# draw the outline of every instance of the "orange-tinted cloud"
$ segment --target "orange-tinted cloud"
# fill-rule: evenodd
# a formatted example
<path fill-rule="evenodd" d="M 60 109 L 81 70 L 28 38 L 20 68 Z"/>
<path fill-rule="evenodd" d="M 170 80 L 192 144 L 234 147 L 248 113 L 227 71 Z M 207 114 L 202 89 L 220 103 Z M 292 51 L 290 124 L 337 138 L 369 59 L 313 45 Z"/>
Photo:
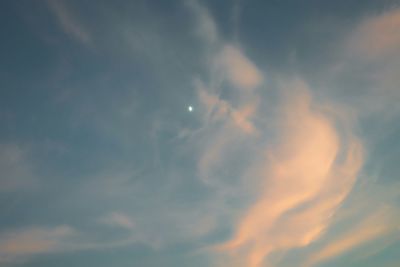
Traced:
<path fill-rule="evenodd" d="M 54 252 L 58 250 L 65 239 L 74 233 L 73 229 L 67 226 L 60 226 L 52 229 L 40 228 L 33 228 L 24 230 L 20 232 L 10 233 L 5 235 L 0 238 L 0 262 L 20 257 L 34 254 Z"/>
<path fill-rule="evenodd" d="M 360 246 L 368 242 L 376 239 L 396 230 L 398 231 L 397 226 L 392 219 L 390 215 L 395 212 L 387 207 L 376 211 L 371 215 L 352 227 L 349 231 L 339 235 L 318 251 L 311 255 L 305 266 L 312 266 L 319 263 L 324 262 Z"/>
<path fill-rule="evenodd" d="M 240 219 L 232 239 L 216 248 L 216 251 L 226 253 L 225 262 L 236 261 L 241 258 L 239 266 L 256 267 L 262 266 L 266 259 L 272 252 L 276 251 L 305 246 L 317 239 L 329 224 L 331 216 L 347 195 L 352 187 L 362 163 L 362 148 L 358 140 L 354 137 L 344 141 L 335 127 L 335 122 L 327 116 L 317 111 L 304 84 L 298 83 L 293 86 L 301 89 L 289 101 L 281 121 L 282 132 L 281 142 L 271 151 L 266 151 L 266 161 L 264 165 L 259 167 L 259 176 L 264 180 L 262 193 L 259 198 Z"/>
<path fill-rule="evenodd" d="M 224 71 L 230 83 L 235 86 L 239 88 L 248 89 L 252 89 L 260 85 L 263 79 L 261 73 L 255 65 L 237 48 L 231 45 L 226 45 L 222 50 L 220 57 L 217 59 L 218 63 Z"/>
<path fill-rule="evenodd" d="M 378 16 L 366 19 L 356 30 L 353 34 L 352 38 L 350 38 L 350 45 L 355 51 L 360 52 L 365 56 L 375 58 L 378 56 L 392 55 L 400 51 L 400 9 L 395 9 Z"/>

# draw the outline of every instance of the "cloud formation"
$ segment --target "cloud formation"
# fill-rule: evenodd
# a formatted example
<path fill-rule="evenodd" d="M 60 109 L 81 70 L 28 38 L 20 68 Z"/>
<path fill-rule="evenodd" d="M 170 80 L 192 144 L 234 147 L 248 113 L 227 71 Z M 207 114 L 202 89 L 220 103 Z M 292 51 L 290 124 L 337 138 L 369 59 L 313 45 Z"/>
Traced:
<path fill-rule="evenodd" d="M 183 7 L 166 4 L 177 13 L 166 13 L 151 3 L 117 3 L 114 12 L 98 15 L 105 20 L 98 24 L 105 29 L 102 51 L 86 62 L 80 62 L 80 50 L 62 57 L 72 56 L 70 73 L 62 77 L 59 87 L 75 88 L 65 103 L 56 102 L 55 106 L 63 111 L 47 118 L 48 110 L 43 106 L 43 121 L 58 122 L 45 139 L 53 139 L 69 148 L 53 157 L 51 149 L 44 148 L 42 139 L 35 140 L 35 160 L 29 161 L 29 151 L 17 145 L 0 144 L 0 192 L 12 200 L 14 206 L 8 206 L 7 211 L 16 222 L 25 207 L 41 209 L 44 201 L 50 205 L 38 218 L 30 218 L 20 229 L 11 229 L 12 219 L 6 220 L 3 233 L 0 232 L 0 262 L 18 263 L 17 259 L 46 254 L 59 253 L 56 257 L 69 257 L 64 252 L 92 250 L 96 253 L 119 248 L 131 255 L 138 245 L 149 250 L 148 262 L 138 260 L 140 266 L 152 266 L 167 258 L 187 259 L 198 252 L 210 266 L 227 267 L 313 266 L 322 265 L 377 241 L 383 243 L 363 250 L 365 258 L 398 241 L 398 187 L 386 181 L 377 197 L 375 191 L 362 190 L 365 184 L 376 189 L 379 180 L 370 177 L 374 162 L 382 163 L 386 159 L 374 157 L 374 131 L 392 132 L 394 127 L 376 127 L 375 121 L 384 124 L 384 111 L 398 117 L 399 52 L 398 8 L 382 14 L 362 18 L 346 39 L 337 41 L 336 65 L 315 73 L 308 80 L 299 69 L 283 65 L 268 72 L 260 67 L 269 63 L 257 57 L 266 50 L 257 51 L 257 45 L 239 43 L 239 31 L 245 28 L 251 8 L 237 0 L 232 16 L 234 30 L 231 37 L 226 31 L 227 25 L 218 23 L 228 9 L 211 11 L 200 1 L 188 0 Z M 80 43 L 87 45 L 98 39 L 81 24 L 72 8 L 80 6 L 61 1 L 47 1 L 63 32 Z M 43 177 L 38 183 L 39 194 L 26 194 L 26 205 L 15 192 L 29 184 L 33 165 Z M 303 44 L 291 38 L 292 44 L 300 56 Z M 194 21 L 181 23 L 181 17 L 188 19 L 186 7 Z M 80 65 L 75 69 L 75 61 L 90 69 L 83 73 Z M 301 28 L 289 32 L 308 32 L 298 20 Z M 325 85 L 341 92 L 326 92 Z M 188 104 L 194 107 L 193 112 L 184 112 Z M 52 84 L 47 92 L 40 93 L 52 95 L 54 88 Z M 42 134 L 53 127 L 45 123 Z M 97 11 L 112 4 L 102 3 Z M 51 221 L 40 227 L 34 223 Z M 286 39 L 284 30 L 278 40 Z M 393 148 L 397 141 L 385 145 Z M 212 14 L 222 16 L 214 20 Z"/>
<path fill-rule="evenodd" d="M 207 136 L 207 142 L 199 159 L 200 178 L 209 185 L 219 189 L 220 194 L 239 192 L 238 188 L 247 182 L 254 183 L 254 177 L 258 179 L 259 191 L 253 189 L 252 194 L 258 194 L 259 198 L 238 217 L 231 240 L 212 248 L 217 258 L 217 266 L 259 267 L 277 264 L 271 256 L 277 252 L 286 252 L 292 249 L 309 247 L 326 236 L 334 223 L 332 219 L 340 214 L 340 208 L 351 192 L 360 174 L 360 170 L 365 162 L 364 157 L 365 147 L 360 139 L 354 132 L 354 120 L 358 118 L 358 110 L 348 109 L 313 97 L 314 88 L 309 88 L 307 84 L 299 79 L 292 82 L 284 82 L 277 87 L 281 93 L 281 106 L 273 119 L 269 114 L 260 113 L 258 100 L 260 93 L 255 89 L 265 87 L 264 78 L 259 69 L 244 54 L 236 45 L 220 43 L 220 49 L 212 50 L 216 54 L 215 59 L 210 67 L 213 71 L 210 82 L 201 81 L 197 83 L 199 99 L 205 111 L 205 127 L 202 132 Z M 279 141 L 274 146 L 266 145 L 262 153 L 257 150 L 248 150 L 251 154 L 246 154 L 252 164 L 235 175 L 240 177 L 225 177 L 221 170 L 227 167 L 235 147 L 240 147 L 239 143 L 245 143 L 249 140 L 259 143 L 260 137 L 269 135 L 264 128 L 256 128 L 253 121 L 262 117 L 278 126 Z M 230 93 L 236 96 L 231 99 L 221 98 L 220 89 L 226 81 L 229 85 Z M 349 242 L 347 248 L 358 246 L 369 238 L 356 239 L 360 242 Z M 343 239 L 354 240 L 349 235 Z M 385 233 L 377 231 L 376 236 Z M 253 177 L 250 181 L 249 174 Z"/>
<path fill-rule="evenodd" d="M 399 52 L 400 48 L 400 9 L 394 9 L 377 16 L 370 17 L 364 20 L 355 30 L 352 37 L 350 39 L 350 44 L 356 52 L 361 53 L 363 57 L 370 59 L 375 59 L 378 57 L 386 57 Z"/>
<path fill-rule="evenodd" d="M 64 244 L 66 239 L 74 235 L 74 230 L 68 226 L 60 226 L 52 228 L 35 227 L 14 232 L 4 233 L 0 236 L 0 262 L 5 262 L 19 260 L 25 257 L 37 254 L 50 253 L 65 249 Z"/>
<path fill-rule="evenodd" d="M 237 48 L 231 45 L 226 45 L 223 49 L 220 56 L 217 61 L 217 62 L 225 73 L 230 83 L 234 86 L 245 89 L 253 89 L 260 85 L 262 81 L 262 75 L 255 65 Z"/>
<path fill-rule="evenodd" d="M 318 110 L 318 106 L 314 103 L 306 86 L 300 82 L 296 82 L 290 92 L 297 92 L 287 103 L 280 122 L 281 128 L 281 140 L 273 149 L 265 152 L 265 161 L 259 168 L 259 175 L 263 180 L 262 191 L 258 200 L 247 210 L 239 221 L 232 240 L 218 247 L 216 251 L 224 251 L 236 261 L 241 258 L 242 266 L 253 267 L 264 266 L 266 258 L 273 252 L 299 247 L 307 246 L 318 238 L 329 225 L 331 217 L 351 190 L 363 161 L 361 144 L 357 138 L 352 137 L 347 140 L 342 140 L 341 135 L 335 127 L 335 121 Z"/>
<path fill-rule="evenodd" d="M 104 217 L 100 219 L 100 222 L 104 223 L 111 226 L 120 227 L 130 230 L 133 230 L 135 226 L 133 219 L 126 215 L 122 213 L 118 212 L 113 212 Z"/>
<path fill-rule="evenodd" d="M 222 164 L 226 164 L 226 160 L 229 156 L 227 151 L 250 136 L 257 137 L 258 131 L 253 122 L 254 116 L 256 114 L 259 104 L 259 100 L 256 92 L 258 87 L 261 85 L 264 79 L 263 75 L 257 67 L 244 53 L 239 47 L 233 44 L 223 42 L 221 37 L 212 38 L 219 41 L 213 42 L 209 42 L 209 38 L 206 34 L 205 36 L 200 36 L 204 42 L 206 49 L 206 57 L 213 59 L 208 62 L 207 70 L 209 68 L 208 79 L 204 80 L 195 79 L 195 86 L 197 90 L 200 107 L 203 112 L 203 118 L 204 126 L 200 134 L 203 136 L 207 143 L 198 161 L 199 177 L 208 184 L 216 182 L 220 178 L 216 178 L 216 173 Z M 204 26 L 204 14 L 209 14 L 206 9 L 196 2 L 193 11 L 198 14 L 197 27 L 201 30 Z M 221 92 L 228 85 L 232 99 L 222 99 Z M 209 15 L 206 15 L 207 24 L 215 25 L 215 23 Z M 212 34 L 216 34 L 215 30 Z"/>
<path fill-rule="evenodd" d="M 197 25 L 196 27 L 198 36 L 203 39 L 209 45 L 213 45 L 219 42 L 218 30 L 216 24 L 210 14 L 208 10 L 197 1 L 195 0 L 187 0 L 185 2 L 186 6 L 190 8 L 193 12 L 196 17 L 197 21 Z"/>
<path fill-rule="evenodd" d="M 388 207 L 387 207 L 376 210 L 357 224 L 356 224 L 348 231 L 336 237 L 323 247 L 311 255 L 305 266 L 313 266 L 331 259 L 354 249 L 371 241 L 384 237 L 389 234 L 399 231 L 397 224 L 393 222 L 395 218 L 396 211 Z"/>

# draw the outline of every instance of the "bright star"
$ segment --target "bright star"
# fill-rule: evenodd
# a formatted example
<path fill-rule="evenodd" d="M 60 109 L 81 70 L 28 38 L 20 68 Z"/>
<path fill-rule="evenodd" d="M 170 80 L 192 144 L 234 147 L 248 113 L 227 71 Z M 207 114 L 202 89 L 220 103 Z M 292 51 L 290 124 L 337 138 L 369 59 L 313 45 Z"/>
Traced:
<path fill-rule="evenodd" d="M 191 112 L 193 111 L 193 107 L 192 106 L 188 106 L 188 111 Z"/>

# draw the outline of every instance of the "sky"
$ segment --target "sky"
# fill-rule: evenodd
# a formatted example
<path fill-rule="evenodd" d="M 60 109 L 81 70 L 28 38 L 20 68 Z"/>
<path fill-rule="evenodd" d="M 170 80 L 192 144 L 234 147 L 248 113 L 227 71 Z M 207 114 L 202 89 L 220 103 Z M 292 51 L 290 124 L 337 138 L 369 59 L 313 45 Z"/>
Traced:
<path fill-rule="evenodd" d="M 77 0 L 5 1 L 0 3 L 0 266 L 9 267 L 159 267 L 185 266 L 190 267 L 400 267 L 400 2 L 395 0 L 223 0 L 81 1 Z"/>

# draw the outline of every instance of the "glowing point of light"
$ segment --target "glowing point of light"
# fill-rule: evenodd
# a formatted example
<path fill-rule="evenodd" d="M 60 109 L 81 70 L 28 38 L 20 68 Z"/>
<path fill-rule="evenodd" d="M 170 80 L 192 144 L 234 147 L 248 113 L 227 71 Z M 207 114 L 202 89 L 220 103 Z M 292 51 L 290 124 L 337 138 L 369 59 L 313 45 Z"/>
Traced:
<path fill-rule="evenodd" d="M 191 112 L 193 111 L 193 107 L 192 106 L 188 106 L 188 111 Z"/>

